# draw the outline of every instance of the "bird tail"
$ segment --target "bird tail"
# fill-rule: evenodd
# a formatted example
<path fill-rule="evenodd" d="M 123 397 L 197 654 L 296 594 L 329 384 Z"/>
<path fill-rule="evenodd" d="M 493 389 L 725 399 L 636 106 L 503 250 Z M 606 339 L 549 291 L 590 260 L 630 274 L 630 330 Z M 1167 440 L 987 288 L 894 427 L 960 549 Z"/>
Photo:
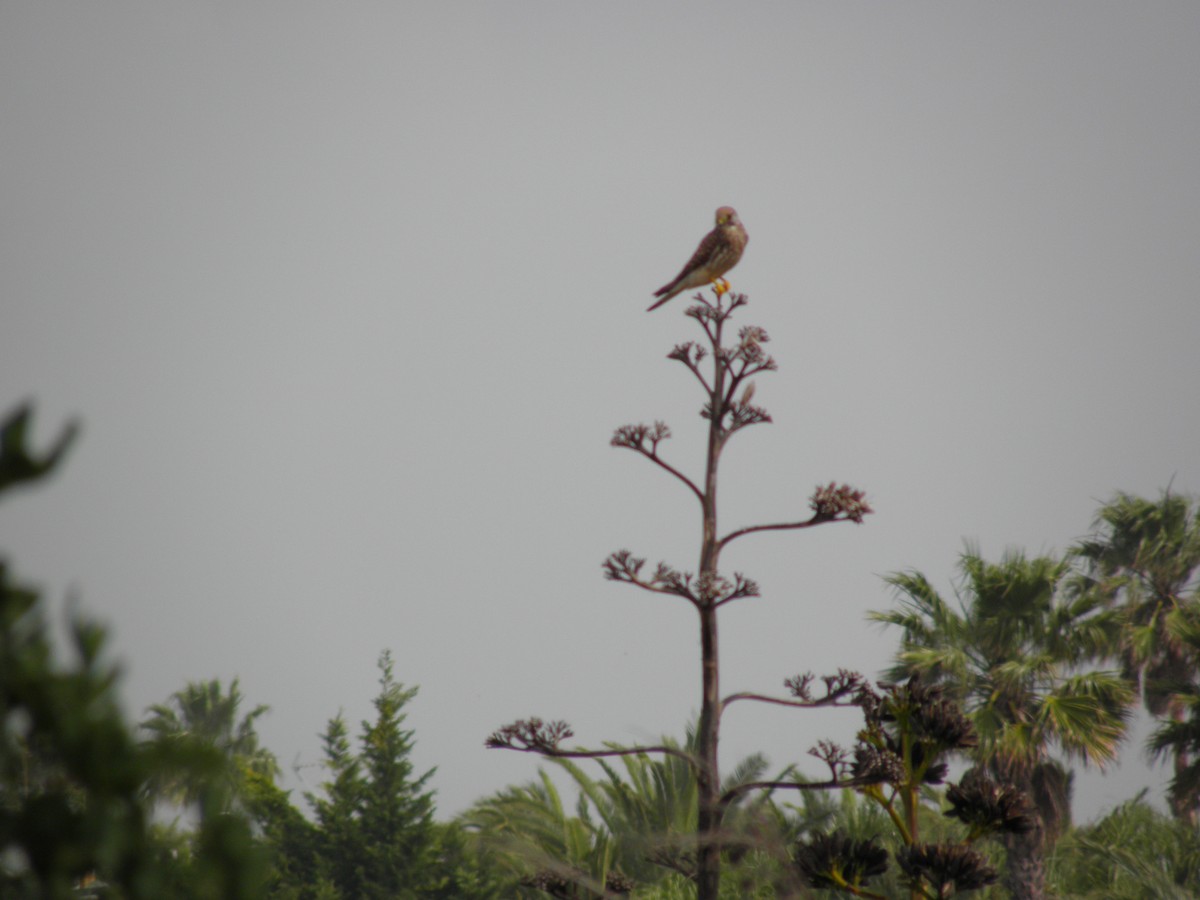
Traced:
<path fill-rule="evenodd" d="M 680 292 L 678 289 L 672 290 L 673 283 L 661 288 L 655 292 L 655 296 L 660 296 L 661 298 L 647 309 L 648 312 L 656 309 L 670 300 Z"/>

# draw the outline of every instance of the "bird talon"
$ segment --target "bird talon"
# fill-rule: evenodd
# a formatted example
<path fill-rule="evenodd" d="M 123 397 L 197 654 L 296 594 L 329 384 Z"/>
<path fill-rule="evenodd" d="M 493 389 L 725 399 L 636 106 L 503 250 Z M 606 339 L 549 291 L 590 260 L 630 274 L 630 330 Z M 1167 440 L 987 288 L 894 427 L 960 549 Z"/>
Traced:
<path fill-rule="evenodd" d="M 730 290 L 730 286 L 726 279 L 722 278 L 718 278 L 712 282 L 714 290 L 718 297 L 722 296 Z"/>

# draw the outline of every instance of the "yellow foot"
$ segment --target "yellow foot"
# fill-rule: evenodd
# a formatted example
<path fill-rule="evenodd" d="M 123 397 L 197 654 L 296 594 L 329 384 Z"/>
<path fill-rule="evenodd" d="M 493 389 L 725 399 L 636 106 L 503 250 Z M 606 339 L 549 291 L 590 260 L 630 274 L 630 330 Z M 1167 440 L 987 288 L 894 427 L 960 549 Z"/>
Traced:
<path fill-rule="evenodd" d="M 713 288 L 719 298 L 730 290 L 730 284 L 723 278 L 717 278 L 712 281 Z"/>

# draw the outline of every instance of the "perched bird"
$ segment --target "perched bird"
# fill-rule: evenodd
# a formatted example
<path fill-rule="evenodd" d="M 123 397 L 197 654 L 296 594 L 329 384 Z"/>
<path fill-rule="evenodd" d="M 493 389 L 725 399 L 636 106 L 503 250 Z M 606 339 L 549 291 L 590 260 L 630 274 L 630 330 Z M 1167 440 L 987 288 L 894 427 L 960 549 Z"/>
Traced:
<path fill-rule="evenodd" d="M 652 311 L 665 303 L 681 292 L 711 283 L 722 294 L 729 290 L 729 284 L 722 276 L 738 263 L 748 241 L 748 235 L 733 207 L 723 206 L 716 210 L 716 226 L 701 241 L 694 254 L 675 279 L 655 292 L 654 296 L 662 298 L 649 307 L 647 311 Z"/>

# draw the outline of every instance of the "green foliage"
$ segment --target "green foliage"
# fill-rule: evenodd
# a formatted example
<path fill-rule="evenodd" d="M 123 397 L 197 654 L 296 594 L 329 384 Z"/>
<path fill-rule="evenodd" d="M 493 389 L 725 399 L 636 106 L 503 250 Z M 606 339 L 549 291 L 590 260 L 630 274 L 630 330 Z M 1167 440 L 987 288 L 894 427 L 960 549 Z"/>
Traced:
<path fill-rule="evenodd" d="M 399 889 L 421 883 L 425 871 L 430 868 L 436 844 L 433 823 L 434 796 L 425 788 L 434 770 L 414 778 L 410 759 L 413 732 L 401 728 L 406 717 L 401 710 L 417 693 L 417 688 L 407 689 L 394 681 L 391 655 L 385 652 L 380 659 L 380 691 L 374 701 L 376 712 L 375 722 L 362 722 L 361 753 L 363 776 L 359 822 L 362 843 L 368 851 L 361 864 L 369 887 L 362 896 L 394 897 Z"/>
<path fill-rule="evenodd" d="M 353 739 L 341 714 L 330 720 L 322 737 L 326 774 L 308 819 L 276 784 L 279 766 L 253 729 L 265 705 L 242 715 L 238 681 L 193 683 L 146 712 L 140 740 L 121 715 L 104 629 L 79 615 L 70 621 L 68 654 L 55 653 L 39 596 L 0 561 L 0 896 L 7 898 L 203 898 L 491 900 L 546 897 L 690 900 L 697 895 L 695 842 L 699 805 L 692 731 L 676 756 L 625 755 L 593 778 L 567 759 L 556 760 L 580 795 L 570 809 L 545 771 L 537 782 L 500 791 L 451 824 L 436 823 L 429 773 L 414 773 L 404 710 L 418 692 L 395 681 L 390 654 L 381 654 L 374 714 Z M 1010 554 L 994 565 L 969 552 L 962 559 L 957 604 L 946 602 L 920 572 L 890 577 L 901 596 L 900 609 L 873 616 L 905 630 L 893 677 L 923 676 L 858 698 L 868 718 L 851 766 L 856 789 L 833 795 L 805 791 L 798 806 L 780 807 L 767 792 L 728 806 L 723 821 L 723 899 L 806 895 L 797 879 L 877 897 L 944 896 L 972 884 L 984 898 L 1007 896 L 987 873 L 1029 848 L 1007 841 L 1008 850 L 977 840 L 998 827 L 1019 838 L 1025 808 L 986 774 L 1018 776 L 1050 830 L 1047 887 L 1057 896 L 1082 900 L 1195 897 L 1200 879 L 1200 833 L 1136 798 L 1086 828 L 1069 828 L 1070 776 L 1050 751 L 1103 763 L 1115 754 L 1131 692 L 1114 673 L 1087 671 L 1086 664 L 1117 647 L 1128 673 L 1174 714 L 1152 737 L 1152 750 L 1177 754 L 1176 794 L 1200 795 L 1200 618 L 1194 574 L 1200 562 L 1200 508 L 1169 494 L 1157 502 L 1121 495 L 1101 512 L 1102 533 L 1079 549 L 1092 568 L 1078 591 L 1068 562 Z M 0 493 L 53 472 L 75 437 L 72 426 L 40 456 L 28 447 L 31 413 L 25 406 L 0 423 Z M 150 803 L 164 799 L 187 808 L 190 832 L 152 824 Z M 947 752 L 972 749 L 977 767 L 940 794 Z M 764 778 L 765 762 L 756 755 L 743 761 L 719 787 L 723 794 Z M 966 703 L 973 727 L 969 736 L 949 706 Z"/>
<path fill-rule="evenodd" d="M 1200 881 L 1200 832 L 1161 813 L 1145 802 L 1144 793 L 1138 797 L 1118 807 L 1095 824 L 1074 830 L 1059 842 L 1049 863 L 1049 884 L 1055 896 L 1093 900 L 1180 900 L 1197 897 Z"/>
<path fill-rule="evenodd" d="M 510 886 L 497 872 L 478 841 L 457 822 L 436 824 L 436 845 L 435 860 L 422 895 L 425 900 L 506 900 L 513 896 Z"/>
<path fill-rule="evenodd" d="M 461 817 L 460 822 L 479 842 L 491 863 L 505 878 L 512 888 L 512 896 L 541 897 L 546 895 L 520 883 L 542 872 L 554 872 L 565 879 L 593 888 L 603 884 L 618 858 L 618 840 L 588 811 L 586 798 L 581 797 L 577 816 L 570 813 L 553 781 L 545 771 L 539 771 L 539 781 L 507 788 L 480 802 Z"/>
<path fill-rule="evenodd" d="M 116 696 L 117 670 L 104 660 L 105 631 L 78 615 L 70 621 L 72 663 L 58 665 L 38 593 L 14 580 L 6 564 L 0 563 L 0 808 L 0 896 L 16 898 L 77 897 L 76 886 L 87 883 L 119 898 L 248 898 L 257 896 L 258 862 L 245 822 L 221 815 L 212 795 L 205 791 L 196 797 L 197 828 L 193 844 L 173 848 L 150 823 L 141 788 L 165 770 L 213 771 L 215 756 L 192 747 L 153 748 L 140 746 L 122 716 Z M 0 490 L 47 475 L 61 459 L 75 432 L 69 428 L 45 457 L 35 458 L 24 444 L 31 411 L 26 406 L 0 425 Z"/>
<path fill-rule="evenodd" d="M 151 798 L 185 805 L 197 801 L 205 792 L 220 791 L 225 797 L 225 811 L 230 810 L 242 800 L 246 776 L 251 773 L 271 780 L 279 775 L 279 766 L 273 754 L 259 746 L 253 723 L 269 709 L 261 704 L 239 721 L 238 714 L 243 698 L 235 678 L 226 694 L 218 679 L 207 682 L 193 682 L 171 695 L 167 703 L 151 706 L 140 726 L 150 745 L 164 748 L 196 746 L 212 752 L 220 764 L 220 771 L 197 773 L 194 769 L 166 770 L 157 773 L 146 784 L 146 792 Z"/>
<path fill-rule="evenodd" d="M 628 896 L 630 900 L 697 900 L 697 889 L 693 880 L 677 873 L 668 873 L 665 877 L 653 884 L 636 888 Z M 748 885 L 742 870 L 735 869 L 726 872 L 727 876 L 720 887 L 719 900 L 774 900 L 779 897 L 795 897 L 796 893 L 780 893 L 768 883 L 753 885 Z"/>
<path fill-rule="evenodd" d="M 980 738 L 972 757 L 1000 780 L 1013 783 L 1036 801 L 1038 814 L 1033 832 L 1006 836 L 1008 855 L 1007 881 L 1013 892 L 1036 891 L 1044 876 L 1043 850 L 1067 824 L 1070 780 L 1053 755 L 1055 751 L 1101 765 L 1114 760 L 1135 696 L 1120 673 L 1085 669 L 1087 663 L 1107 656 L 1121 627 L 1121 615 L 1094 592 L 1078 590 L 1069 561 L 1008 552 L 998 564 L 985 561 L 971 548 L 961 557 L 956 606 L 945 601 L 921 572 L 898 573 L 886 579 L 900 594 L 899 608 L 870 614 L 874 620 L 902 628 L 902 643 L 889 676 L 899 678 L 918 673 L 943 685 L 966 706 Z"/>
<path fill-rule="evenodd" d="M 1172 607 L 1183 603 L 1196 588 L 1197 571 L 1200 567 L 1200 501 L 1166 491 L 1157 501 L 1119 492 L 1097 513 L 1095 534 L 1077 544 L 1076 553 L 1091 564 L 1096 586 L 1121 595 L 1132 606 Z"/>
<path fill-rule="evenodd" d="M 853 694 L 867 721 L 852 759 L 843 750 L 825 742 L 818 753 L 835 774 L 834 783 L 853 784 L 863 799 L 845 793 L 840 808 L 805 792 L 804 807 L 781 810 L 761 788 L 782 789 L 800 786 L 790 769 L 764 783 L 765 761 L 759 756 L 748 757 L 720 787 L 729 804 L 723 822 L 723 897 L 799 896 L 807 887 L 835 887 L 868 896 L 919 895 L 933 898 L 985 887 L 996 879 L 995 859 L 1001 855 L 971 845 L 990 834 L 1028 831 L 1031 816 L 1024 797 L 976 772 L 948 790 L 942 805 L 931 789 L 946 777 L 948 755 L 976 743 L 971 724 L 942 688 L 913 679 L 902 685 L 882 685 L 878 694 L 855 675 L 832 680 Z M 697 792 L 691 758 L 694 736 L 682 747 L 665 738 L 660 745 L 668 751 L 660 760 L 646 753 L 621 754 L 619 765 L 596 759 L 605 776 L 595 780 L 567 757 L 554 760 L 573 780 L 580 794 L 572 812 L 545 771 L 537 782 L 508 789 L 476 805 L 462 820 L 514 884 L 512 897 L 609 898 L 632 890 L 635 897 L 695 896 Z M 846 823 L 859 833 L 845 834 Z M 753 795 L 754 801 L 732 802 Z"/>
<path fill-rule="evenodd" d="M 1200 701 L 1200 639 L 1197 634 L 1200 617 L 1197 574 L 1200 569 L 1200 501 L 1166 492 L 1156 501 L 1121 493 L 1098 511 L 1095 534 L 1078 545 L 1075 553 L 1088 564 L 1088 593 L 1104 602 L 1118 603 L 1123 625 L 1113 648 L 1126 676 L 1136 685 L 1150 714 L 1169 721 L 1151 739 L 1150 748 L 1155 755 L 1171 754 L 1176 766 L 1170 794 L 1174 815 L 1194 822 L 1200 799 L 1200 766 L 1195 759 L 1200 747 Z"/>
<path fill-rule="evenodd" d="M 426 786 L 433 770 L 416 777 L 409 757 L 413 746 L 413 731 L 404 729 L 404 708 L 418 692 L 395 681 L 390 653 L 379 657 L 380 689 L 374 700 L 375 718 L 362 724 L 356 753 L 342 715 L 331 718 L 322 737 L 326 775 L 319 794 L 305 795 L 314 813 L 314 822 L 305 818 L 265 772 L 248 771 L 245 777 L 247 808 L 261 830 L 261 841 L 270 853 L 270 873 L 265 896 L 290 900 L 356 900 L 370 898 L 441 900 L 487 900 L 504 896 L 477 847 L 456 824 L 444 825 L 433 822 L 434 798 Z"/>
<path fill-rule="evenodd" d="M 958 610 L 941 598 L 921 573 L 899 573 L 886 579 L 900 592 L 900 609 L 871 613 L 873 620 L 903 628 L 902 645 L 888 677 L 903 678 L 916 672 L 946 685 L 967 706 L 980 735 L 978 758 L 1019 767 L 1039 764 L 1055 744 L 1071 755 L 1102 764 L 1113 760 L 1124 729 L 1132 696 L 1116 673 L 1078 670 L 1085 662 L 1104 657 L 1121 620 L 1090 595 L 1067 592 L 1068 563 L 1043 557 L 1032 559 L 1010 552 L 997 564 L 987 563 L 970 550 L 961 557 Z"/>
<path fill-rule="evenodd" d="M 402 709 L 418 692 L 395 682 L 391 657 L 385 652 L 380 659 L 380 691 L 374 700 L 376 719 L 362 724 L 359 756 L 353 755 L 342 716 L 332 719 L 323 738 L 330 779 L 323 784 L 325 797 L 309 796 L 320 827 L 321 854 L 329 863 L 331 880 L 345 896 L 361 898 L 418 896 L 436 848 L 432 794 L 424 788 L 433 770 L 414 778 L 410 759 L 413 732 L 402 728 L 405 717 Z"/>
<path fill-rule="evenodd" d="M 316 900 L 320 897 L 334 898 L 338 895 L 325 878 L 319 849 L 319 832 L 316 826 L 290 803 L 289 794 L 275 785 L 273 778 L 253 771 L 246 771 L 243 796 L 247 813 L 260 827 L 259 839 L 266 849 L 269 874 L 265 886 L 265 896 L 290 900 Z"/>
<path fill-rule="evenodd" d="M 0 492 L 23 482 L 36 482 L 54 470 L 77 438 L 79 429 L 76 423 L 69 423 L 50 450 L 38 456 L 33 455 L 27 446 L 27 437 L 32 419 L 32 406 L 27 403 L 16 408 L 0 425 Z"/>
<path fill-rule="evenodd" d="M 799 805 L 787 807 L 789 828 L 797 841 L 806 841 L 817 835 L 839 833 L 858 841 L 876 841 L 893 857 L 906 846 L 903 837 L 882 805 L 868 795 L 851 789 L 845 789 L 837 793 L 805 792 Z M 949 845 L 962 843 L 968 832 L 961 823 L 945 815 L 944 796 L 928 788 L 921 792 L 923 801 L 917 809 L 918 833 L 922 842 Z M 893 900 L 906 900 L 911 897 L 911 887 L 898 867 L 891 864 L 884 873 L 870 882 L 870 893 Z M 1003 850 L 993 841 L 974 844 L 991 868 L 999 869 L 1004 859 Z M 994 886 L 971 894 L 979 899 L 1007 897 L 1007 893 Z M 818 896 L 834 896 L 841 892 L 813 892 Z"/>
<path fill-rule="evenodd" d="M 950 829 L 943 820 L 930 822 L 930 803 L 936 799 L 932 789 L 946 779 L 950 755 L 976 746 L 977 739 L 970 722 L 942 686 L 925 684 L 917 675 L 902 684 L 880 683 L 878 693 L 865 683 L 859 685 L 855 701 L 866 719 L 851 763 L 842 749 L 826 742 L 817 753 L 830 767 L 836 784 L 849 784 L 878 811 L 864 814 L 858 803 L 844 794 L 840 807 L 810 799 L 804 808 L 794 854 L 795 868 L 809 887 L 877 898 L 904 894 L 937 900 L 988 887 L 999 877 L 989 855 L 974 844 L 985 837 L 1027 834 L 1033 827 L 1027 798 L 1009 785 L 998 784 L 977 767 L 945 791 L 943 817 L 962 823 Z"/>
<path fill-rule="evenodd" d="M 1162 723 L 1148 739 L 1147 748 L 1154 758 L 1172 755 L 1175 760 L 1175 772 L 1169 787 L 1174 807 L 1179 811 L 1194 809 L 1196 798 L 1200 798 L 1200 671 L 1194 671 L 1187 680 L 1173 684 L 1173 700 L 1176 717 Z M 1180 648 L 1191 660 L 1200 660 L 1200 606 L 1192 605 L 1175 611 L 1178 621 L 1172 626 Z"/>
<path fill-rule="evenodd" d="M 603 897 L 603 887 L 627 879 L 637 886 L 634 896 L 658 896 L 657 889 L 671 893 L 676 882 L 690 884 L 696 869 L 695 841 L 699 795 L 693 768 L 684 756 L 669 754 L 659 758 L 642 753 L 621 756 L 619 765 L 598 759 L 604 777 L 595 779 L 568 758 L 553 761 L 571 777 L 579 797 L 571 810 L 548 773 L 540 770 L 538 781 L 517 787 L 510 787 L 476 804 L 459 820 L 475 835 L 497 868 L 505 872 L 514 886 L 514 896 L 546 896 L 525 884 L 541 873 L 554 873 L 579 897 Z M 730 807 L 724 825 L 727 850 L 725 889 L 733 896 L 776 896 L 772 886 L 784 873 L 786 856 L 779 815 L 765 794 L 753 801 Z M 722 783 L 722 791 L 762 778 L 767 763 L 755 754 L 742 761 Z M 694 753 L 696 732 L 690 728 L 684 745 L 664 736 L 662 746 Z"/>

